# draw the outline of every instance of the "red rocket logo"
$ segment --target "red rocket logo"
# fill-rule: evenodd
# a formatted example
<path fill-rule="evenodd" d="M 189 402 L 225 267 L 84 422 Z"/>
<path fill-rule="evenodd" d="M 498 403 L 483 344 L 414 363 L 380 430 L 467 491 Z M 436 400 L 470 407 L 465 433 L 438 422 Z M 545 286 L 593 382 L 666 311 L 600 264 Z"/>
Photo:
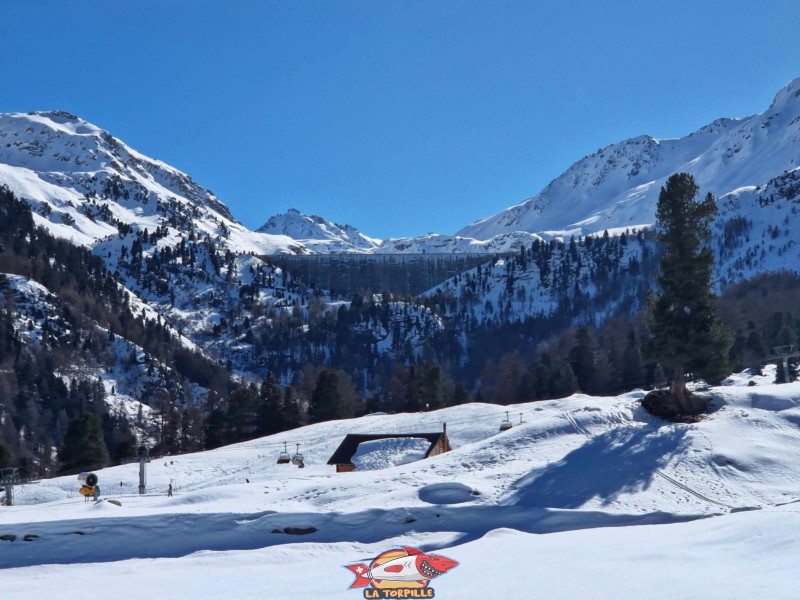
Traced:
<path fill-rule="evenodd" d="M 349 589 L 364 588 L 364 599 L 393 598 L 434 598 L 434 590 L 428 586 L 430 582 L 456 567 L 459 563 L 445 556 L 424 553 L 414 548 L 401 545 L 400 549 L 390 550 L 381 554 L 370 562 L 369 566 L 361 563 L 344 566 L 356 576 Z"/>

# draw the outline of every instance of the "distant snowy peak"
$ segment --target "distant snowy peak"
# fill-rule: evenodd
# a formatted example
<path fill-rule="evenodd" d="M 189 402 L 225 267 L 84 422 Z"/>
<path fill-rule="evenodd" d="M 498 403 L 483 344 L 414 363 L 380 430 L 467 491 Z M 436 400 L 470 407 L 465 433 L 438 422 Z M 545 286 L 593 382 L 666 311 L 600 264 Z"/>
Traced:
<path fill-rule="evenodd" d="M 525 232 L 505 233 L 488 240 L 479 240 L 465 237 L 432 233 L 414 237 L 379 239 L 367 237 L 351 225 L 339 225 L 315 215 L 305 215 L 295 209 L 289 209 L 286 213 L 272 217 L 256 231 L 276 235 L 283 235 L 295 239 L 310 251 L 318 253 L 416 254 L 445 254 L 484 253 L 489 254 L 518 252 L 523 246 L 527 247 L 542 237 Z"/>
<path fill-rule="evenodd" d="M 777 93 L 770 107 L 770 110 L 779 110 L 793 103 L 796 108 L 800 99 L 800 77 L 798 77 L 789 82 L 788 84 Z"/>
<path fill-rule="evenodd" d="M 495 215 L 478 220 L 457 232 L 459 236 L 488 239 L 503 233 L 525 231 L 548 237 L 586 234 L 614 228 L 633 227 L 653 223 L 659 190 L 671 174 L 682 171 L 693 174 L 704 192 L 709 191 L 718 196 L 746 186 L 756 186 L 800 165 L 800 77 L 791 82 L 778 93 L 769 109 L 761 114 L 740 119 L 718 119 L 684 138 L 658 139 L 645 135 L 607 146 L 578 161 L 536 195 Z"/>
<path fill-rule="evenodd" d="M 496 236 L 488 240 L 480 240 L 452 235 L 430 234 L 422 236 L 406 238 L 391 238 L 384 240 L 376 252 L 390 254 L 468 254 L 472 253 L 501 254 L 518 252 L 524 247 L 528 247 L 537 240 L 542 240 L 540 236 L 530 233 L 517 231 Z"/>
<path fill-rule="evenodd" d="M 369 237 L 363 234 L 351 225 L 340 225 L 316 215 L 306 215 L 297 210 L 292 208 L 285 213 L 271 217 L 265 224 L 258 228 L 257 232 L 275 235 L 287 236 L 299 241 L 310 250 L 318 252 L 371 252 L 380 245 L 381 240 Z"/>

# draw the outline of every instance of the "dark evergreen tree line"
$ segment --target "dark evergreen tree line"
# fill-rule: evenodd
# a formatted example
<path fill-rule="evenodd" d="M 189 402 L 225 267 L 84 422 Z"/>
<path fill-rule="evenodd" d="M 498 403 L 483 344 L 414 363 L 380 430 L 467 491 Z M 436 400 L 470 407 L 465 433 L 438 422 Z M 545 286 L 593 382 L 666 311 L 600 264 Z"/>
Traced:
<path fill-rule="evenodd" d="M 103 437 L 108 460 L 121 460 L 131 455 L 136 441 L 127 415 L 107 404 L 104 386 L 98 379 L 81 375 L 66 383 L 60 373 L 71 372 L 74 364 L 106 368 L 114 365 L 112 345 L 118 335 L 145 349 L 144 359 L 154 388 L 146 391 L 142 400 L 159 408 L 159 442 L 165 450 L 187 450 L 203 448 L 202 417 L 188 397 L 189 381 L 201 382 L 224 397 L 234 388 L 225 369 L 201 355 L 184 349 L 160 319 L 146 320 L 131 311 L 128 295 L 115 275 L 108 272 L 102 260 L 86 249 L 52 237 L 44 229 L 35 227 L 28 205 L 0 186 L 0 272 L 19 275 L 42 284 L 55 295 L 55 314 L 33 314 L 41 323 L 28 322 L 26 328 L 41 327 L 41 342 L 35 347 L 24 342 L 15 322 L 15 300 L 5 276 L 0 277 L 0 293 L 3 297 L 0 312 L 0 444 L 4 449 L 4 460 L 32 472 L 45 473 L 72 464 L 54 456 L 53 448 L 69 452 L 64 439 L 70 424 L 91 414 L 98 420 Z M 130 361 L 138 364 L 135 354 Z"/>
<path fill-rule="evenodd" d="M 594 394 L 606 394 L 664 383 L 663 367 L 642 361 L 642 325 L 634 318 L 611 320 L 601 327 L 570 327 L 576 318 L 606 320 L 610 314 L 594 315 L 592 305 L 610 305 L 620 314 L 635 313 L 642 305 L 650 281 L 640 275 L 653 270 L 660 253 L 645 233 L 635 231 L 615 239 L 606 235 L 565 242 L 539 242 L 504 260 L 504 294 L 497 306 L 487 307 L 509 320 L 510 302 L 522 296 L 522 281 L 532 264 L 537 266 L 538 285 L 556 290 L 559 303 L 554 312 L 513 322 L 476 324 L 474 307 L 500 267 L 492 262 L 458 278 L 462 295 L 443 292 L 416 302 L 408 295 L 357 293 L 349 304 L 330 311 L 313 290 L 267 266 L 252 267 L 251 283 L 239 285 L 235 306 L 213 291 L 211 301 L 228 308 L 214 335 L 233 334 L 253 348 L 253 365 L 267 374 L 262 382 L 236 386 L 222 366 L 179 345 L 164 323 L 135 317 L 120 281 L 136 273 L 140 285 L 159 294 L 170 293 L 171 279 L 179 265 L 204 265 L 197 277 L 226 277 L 236 265 L 231 252 L 219 252 L 211 238 L 190 239 L 146 255 L 167 229 L 119 232 L 133 240 L 121 265 L 124 274 L 109 274 L 100 258 L 34 228 L 28 206 L 0 189 L 0 271 L 23 275 L 43 284 L 59 296 L 59 320 L 43 325 L 43 352 L 30 352 L 15 328 L 13 298 L 8 298 L 0 311 L 0 400 L 5 417 L 0 422 L 0 460 L 42 469 L 58 469 L 50 448 L 61 448 L 63 468 L 67 468 L 65 438 L 71 424 L 93 414 L 100 425 L 107 456 L 97 453 L 98 462 L 124 460 L 134 453 L 136 424 L 116 408 L 109 408 L 98 380 L 87 376 L 67 383 L 56 374 L 79 357 L 100 363 L 115 335 L 121 335 L 145 349 L 144 357 L 130 357 L 154 374 L 141 399 L 154 409 L 156 452 L 185 452 L 275 433 L 309 422 L 357 415 L 367 411 L 417 411 L 473 401 L 508 403 L 565 396 L 578 390 Z M 722 315 L 738 335 L 729 357 L 734 365 L 753 365 L 773 345 L 797 341 L 800 321 L 791 297 L 796 288 L 778 279 L 758 282 L 720 300 Z M 258 303 L 259 292 L 280 281 L 286 304 L 267 308 Z M 767 315 L 755 297 L 771 285 L 787 297 Z M 203 407 L 193 402 L 189 381 L 211 390 Z M 636 260 L 619 263 L 628 245 L 637 245 Z M 94 322 L 108 329 L 108 334 L 85 324 Z M 466 354 L 460 336 L 467 338 Z"/>

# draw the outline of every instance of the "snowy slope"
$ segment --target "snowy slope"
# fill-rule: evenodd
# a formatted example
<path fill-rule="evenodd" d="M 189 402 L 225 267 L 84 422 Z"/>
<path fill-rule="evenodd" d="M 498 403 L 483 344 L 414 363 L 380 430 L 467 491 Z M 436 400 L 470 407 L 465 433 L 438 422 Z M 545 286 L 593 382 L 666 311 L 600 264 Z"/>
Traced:
<path fill-rule="evenodd" d="M 177 598 L 212 598 L 221 580 L 237 582 L 244 597 L 283 598 L 288 593 L 317 597 L 356 597 L 346 590 L 352 579 L 339 565 L 360 561 L 396 544 L 415 545 L 453 557 L 462 565 L 436 583 L 437 593 L 473 598 L 496 597 L 491 590 L 551 590 L 553 597 L 582 598 L 593 588 L 601 598 L 666 598 L 683 597 L 651 585 L 668 581 L 676 568 L 689 569 L 675 582 L 682 594 L 696 589 L 702 598 L 793 597 L 794 564 L 800 555 L 800 545 L 791 531 L 799 523 L 795 507 L 800 498 L 800 384 L 714 388 L 713 412 L 696 424 L 670 424 L 648 416 L 638 405 L 639 392 L 612 398 L 581 397 L 512 406 L 513 429 L 498 434 L 505 407 L 473 404 L 428 413 L 372 416 L 317 425 L 208 452 L 153 460 L 148 467 L 148 496 L 136 496 L 137 465 L 126 465 L 98 471 L 104 495 L 123 504 L 86 504 L 77 496 L 78 480 L 64 477 L 21 488 L 16 495 L 22 505 L 0 511 L 0 534 L 38 535 L 32 542 L 0 542 L 5 589 L 20 590 L 26 584 L 61 599 L 69 591 L 56 588 L 56 581 L 103 575 L 115 587 L 148 572 Z M 338 475 L 325 462 L 346 433 L 434 432 L 446 421 L 454 451 L 432 459 Z M 306 469 L 274 463 L 284 441 L 301 443 Z M 301 537 L 281 532 L 288 527 L 317 529 Z M 178 493 L 170 499 L 164 495 L 170 481 Z M 568 573 L 572 583 L 556 594 Z M 262 566 L 249 576 L 247 567 Z"/>
<path fill-rule="evenodd" d="M 800 229 L 798 225 L 798 214 L 800 210 L 800 166 L 758 186 L 750 186 L 738 189 L 718 199 L 718 215 L 714 223 L 717 245 L 715 249 L 718 260 L 716 268 L 719 287 L 762 273 L 785 270 L 797 272 L 800 267 Z"/>
<path fill-rule="evenodd" d="M 453 572 L 453 581 L 442 580 L 442 591 L 465 598 L 514 597 L 522 590 L 531 590 L 535 597 L 580 600 L 588 598 L 669 600 L 697 598 L 765 598 L 788 599 L 797 597 L 792 562 L 800 554 L 800 543 L 789 530 L 800 522 L 795 508 L 781 507 L 757 513 L 744 513 L 683 524 L 579 530 L 544 536 L 535 536 L 508 529 L 494 531 L 475 542 L 453 548 L 451 553 L 474 568 Z M 488 560 L 489 565 L 505 569 L 511 576 L 489 577 L 477 567 Z M 505 562 L 496 557 L 508 557 Z"/>
<path fill-rule="evenodd" d="M 68 386 L 74 378 L 94 378 L 102 381 L 106 394 L 106 402 L 110 411 L 121 410 L 130 417 L 132 423 L 140 408 L 146 420 L 153 410 L 139 401 L 142 396 L 142 390 L 149 384 L 159 383 L 158 376 L 147 373 L 146 352 L 140 347 L 116 335 L 107 354 L 108 362 L 104 367 L 85 359 L 77 360 L 67 368 L 56 373 Z M 0 273 L 4 287 L 0 292 L 0 308 L 13 308 L 13 323 L 15 331 L 32 352 L 49 352 L 51 345 L 43 337 L 65 340 L 75 333 L 70 322 L 66 318 L 63 303 L 45 287 L 19 275 Z M 146 318 L 151 317 L 152 311 L 133 300 L 132 311 Z M 196 349 L 193 344 L 173 331 L 175 335 L 187 348 Z M 108 330 L 100 327 L 95 323 L 91 326 L 104 337 L 108 338 Z M 137 356 L 141 364 L 129 365 L 127 359 L 132 355 Z"/>
<path fill-rule="evenodd" d="M 76 585 L 96 584 L 112 591 L 118 600 L 138 600 L 143 597 L 166 597 L 176 600 L 201 600 L 228 597 L 235 588 L 237 598 L 275 600 L 288 598 L 353 600 L 363 598 L 361 590 L 348 590 L 352 577 L 341 565 L 357 563 L 401 544 L 439 551 L 461 564 L 431 584 L 437 597 L 474 600 L 527 597 L 584 600 L 590 598 L 601 600 L 687 600 L 693 598 L 748 600 L 753 598 L 796 599 L 796 562 L 800 552 L 800 543 L 795 533 L 800 524 L 796 508 L 782 507 L 755 513 L 744 513 L 681 524 L 577 530 L 542 536 L 507 528 L 496 529 L 477 540 L 457 545 L 449 534 L 411 534 L 374 543 L 292 543 L 251 550 L 208 550 L 174 558 L 131 558 L 114 563 L 113 569 L 105 563 L 52 564 L 3 571 L 4 588 L 13 598 L 44 597 L 53 600 L 74 598 Z M 166 522 L 159 536 L 170 530 Z"/>
<path fill-rule="evenodd" d="M 688 172 L 695 177 L 703 192 L 720 196 L 746 186 L 756 186 L 800 165 L 800 78 L 792 81 L 777 94 L 771 106 L 764 113 L 740 119 L 720 119 L 685 137 L 674 139 L 658 139 L 645 135 L 607 146 L 577 162 L 536 195 L 495 215 L 477 221 L 460 230 L 457 235 L 482 239 L 513 231 L 525 231 L 547 236 L 581 235 L 617 227 L 633 227 L 653 223 L 659 190 L 669 176 L 677 172 Z"/>
<path fill-rule="evenodd" d="M 0 185 L 5 185 L 31 206 L 35 222 L 57 237 L 91 248 L 130 292 L 136 312 L 149 319 L 162 319 L 174 334 L 184 336 L 185 346 L 201 347 L 219 361 L 230 361 L 235 371 L 263 374 L 264 358 L 253 351 L 257 333 L 294 311 L 302 318 L 309 318 L 310 287 L 257 257 L 281 253 L 310 253 L 309 249 L 283 233 L 290 231 L 295 235 L 329 235 L 314 247 L 328 251 L 342 243 L 365 249 L 375 247 L 379 241 L 367 238 L 348 226 L 340 227 L 292 212 L 284 217 L 293 221 L 276 234 L 250 231 L 233 219 L 227 208 L 216 196 L 173 167 L 140 154 L 101 129 L 65 112 L 0 115 Z M 313 295 L 324 314 L 340 307 L 318 288 Z M 414 340 L 393 339 L 399 348 Z"/>
<path fill-rule="evenodd" d="M 422 295 L 430 299 L 440 299 L 440 309 L 467 332 L 472 325 L 502 325 L 510 323 L 523 323 L 532 318 L 559 318 L 564 322 L 579 324 L 593 323 L 598 325 L 618 314 L 635 314 L 643 307 L 658 257 L 654 244 L 644 232 L 628 230 L 614 235 L 588 236 L 580 240 L 571 239 L 568 243 L 539 241 L 512 255 L 497 259 L 448 279 Z"/>

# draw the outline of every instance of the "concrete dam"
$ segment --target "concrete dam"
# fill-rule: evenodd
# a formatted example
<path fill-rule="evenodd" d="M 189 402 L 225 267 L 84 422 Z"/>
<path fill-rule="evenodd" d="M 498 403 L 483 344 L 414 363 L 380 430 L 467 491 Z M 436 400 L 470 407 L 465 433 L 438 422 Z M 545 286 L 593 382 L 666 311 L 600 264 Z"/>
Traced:
<path fill-rule="evenodd" d="M 417 295 L 460 273 L 494 260 L 500 256 L 484 253 L 457 254 L 326 254 L 304 255 L 273 255 L 260 257 L 265 261 L 282 269 L 293 276 L 317 287 L 328 290 L 342 296 L 351 296 L 357 292 L 368 290 L 376 293 L 387 291 L 400 294 L 405 293 Z"/>

